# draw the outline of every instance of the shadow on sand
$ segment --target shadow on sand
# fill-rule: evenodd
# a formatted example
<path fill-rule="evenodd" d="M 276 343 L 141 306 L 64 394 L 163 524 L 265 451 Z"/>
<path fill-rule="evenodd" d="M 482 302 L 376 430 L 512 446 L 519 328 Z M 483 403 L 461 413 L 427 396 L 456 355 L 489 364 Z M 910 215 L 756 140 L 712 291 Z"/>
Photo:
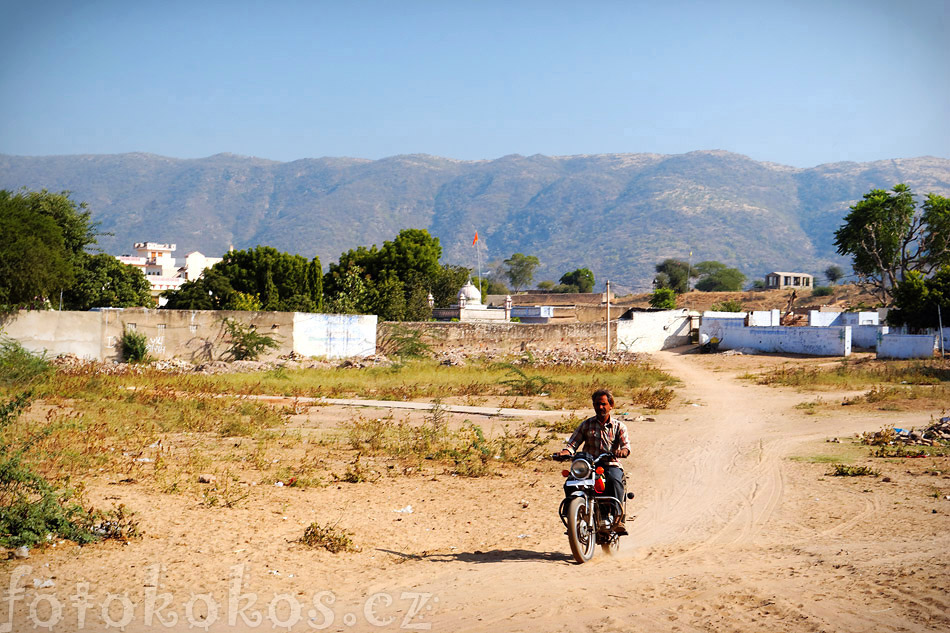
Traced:
<path fill-rule="evenodd" d="M 508 550 L 500 550 L 465 552 L 423 552 L 419 554 L 405 553 L 386 549 L 378 548 L 377 551 L 387 553 L 398 557 L 404 560 L 421 560 L 437 562 L 495 563 L 499 562 L 526 561 L 572 562 L 573 558 L 568 554 L 561 552 L 540 552 L 522 549 Z"/>

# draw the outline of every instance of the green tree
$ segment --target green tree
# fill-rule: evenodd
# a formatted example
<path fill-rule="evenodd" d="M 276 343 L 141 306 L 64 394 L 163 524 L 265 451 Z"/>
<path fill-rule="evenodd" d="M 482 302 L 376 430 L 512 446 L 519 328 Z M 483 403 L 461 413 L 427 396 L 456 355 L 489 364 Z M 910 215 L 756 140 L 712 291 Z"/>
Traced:
<path fill-rule="evenodd" d="M 433 297 L 434 307 L 439 308 L 446 308 L 457 302 L 458 293 L 470 278 L 471 269 L 461 266 L 443 265 L 432 281 L 430 291 Z M 477 285 L 478 281 L 472 280 Z"/>
<path fill-rule="evenodd" d="M 930 193 L 919 209 L 909 186 L 899 183 L 889 192 L 877 188 L 864 195 L 863 199 L 851 207 L 843 225 L 835 232 L 835 245 L 839 254 L 852 256 L 852 266 L 861 283 L 874 289 L 885 304 L 892 302 L 894 288 L 912 272 L 918 272 L 925 276 L 944 265 L 950 264 L 950 199 Z"/>
<path fill-rule="evenodd" d="M 595 283 L 594 274 L 587 268 L 581 268 L 565 274 L 559 280 L 564 286 L 573 287 L 573 290 L 567 290 L 571 292 L 590 293 L 593 289 Z"/>
<path fill-rule="evenodd" d="M 188 310 L 220 310 L 243 309 L 234 306 L 241 300 L 235 297 L 236 292 L 226 277 L 213 267 L 204 272 L 198 279 L 186 281 L 179 289 L 162 293 L 162 297 L 166 300 L 165 309 Z M 244 293 L 249 296 L 254 296 L 260 304 L 256 294 Z"/>
<path fill-rule="evenodd" d="M 422 229 L 404 229 L 393 241 L 385 241 L 382 248 L 361 246 L 341 254 L 338 262 L 331 265 L 324 281 L 324 291 L 328 302 L 338 311 L 376 314 L 383 320 L 426 320 L 430 318 L 428 295 L 432 293 L 436 306 L 442 307 L 452 303 L 468 276 L 468 268 L 440 266 L 441 247 L 438 239 Z M 360 283 L 356 283 L 353 273 L 359 271 Z"/>
<path fill-rule="evenodd" d="M 672 289 L 675 293 L 680 294 L 687 292 L 689 288 L 689 279 L 697 276 L 696 271 L 690 267 L 688 262 L 676 259 L 668 258 L 655 266 L 657 287 L 661 289 L 665 288 Z"/>
<path fill-rule="evenodd" d="M 358 265 L 351 265 L 343 271 L 337 269 L 333 278 L 333 292 L 328 296 L 326 304 L 328 312 L 339 314 L 356 314 L 367 311 L 363 308 L 367 305 L 368 294 L 366 278 Z"/>
<path fill-rule="evenodd" d="M 491 277 L 483 277 L 480 282 L 476 279 L 472 279 L 472 283 L 480 289 L 482 303 L 486 303 L 488 295 L 509 295 L 510 291 L 504 283 Z M 457 296 L 457 292 L 454 294 Z"/>
<path fill-rule="evenodd" d="M 825 269 L 824 274 L 826 278 L 832 285 L 836 285 L 838 281 L 844 277 L 845 273 L 844 269 L 840 266 L 836 265 L 831 265 Z"/>
<path fill-rule="evenodd" d="M 950 327 L 950 264 L 940 269 L 927 279 L 919 271 L 909 271 L 905 279 L 899 282 L 893 292 L 895 307 L 888 313 L 888 323 L 895 326 L 906 326 L 915 329 L 937 328 L 939 324 L 938 307 L 942 313 L 944 327 Z"/>
<path fill-rule="evenodd" d="M 506 275 L 513 287 L 516 291 L 527 286 L 531 283 L 536 268 L 540 265 L 540 261 L 536 256 L 519 253 L 514 253 L 510 258 L 503 260 L 506 267 Z"/>
<path fill-rule="evenodd" d="M 658 309 L 676 309 L 676 294 L 672 288 L 658 288 L 651 293 L 650 303 L 651 307 Z"/>
<path fill-rule="evenodd" d="M 738 269 L 730 268 L 718 261 L 704 261 L 696 265 L 696 271 L 699 278 L 695 285 L 696 289 L 702 291 L 741 291 L 746 278 Z"/>
<path fill-rule="evenodd" d="M 154 301 L 151 296 L 151 286 L 142 271 L 136 267 L 124 264 L 114 257 L 107 254 L 92 255 L 82 252 L 75 274 L 75 280 L 63 294 L 64 308 L 71 310 L 88 310 L 94 307 L 154 307 Z"/>
<path fill-rule="evenodd" d="M 38 298 L 54 297 L 67 290 L 75 279 L 76 269 L 81 266 L 85 248 L 96 241 L 95 226 L 91 221 L 85 203 L 77 204 L 69 198 L 69 192 L 56 194 L 43 190 L 39 192 L 23 191 L 16 193 L 0 189 L 0 303 L 13 305 L 29 303 Z"/>
<path fill-rule="evenodd" d="M 269 246 L 259 246 L 252 249 L 228 252 L 218 264 L 205 271 L 199 279 L 186 282 L 178 290 L 163 294 L 169 300 L 165 307 L 171 309 L 250 309 L 259 302 L 258 310 L 316 312 L 321 309 L 323 298 L 323 278 L 319 257 L 308 260 L 302 256 L 283 252 Z M 256 301 L 248 302 L 241 296 L 254 297 Z"/>

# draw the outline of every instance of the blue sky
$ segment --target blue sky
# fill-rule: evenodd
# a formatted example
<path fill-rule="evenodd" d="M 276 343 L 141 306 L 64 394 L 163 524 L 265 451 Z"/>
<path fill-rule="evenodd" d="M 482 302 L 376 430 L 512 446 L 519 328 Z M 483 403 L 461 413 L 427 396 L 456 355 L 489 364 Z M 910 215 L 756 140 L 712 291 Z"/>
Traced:
<path fill-rule="evenodd" d="M 490 159 L 513 153 L 558 155 L 621 152 L 681 153 L 701 149 L 722 149 L 799 167 L 846 160 L 860 161 L 928 155 L 950 156 L 950 1 L 640 2 L 349 1 L 70 1 L 26 0 L 0 3 L 0 153 L 26 155 L 146 152 L 188 159 L 226 152 L 284 161 L 325 155 L 375 158 L 408 153 L 426 153 L 462 159 Z"/>

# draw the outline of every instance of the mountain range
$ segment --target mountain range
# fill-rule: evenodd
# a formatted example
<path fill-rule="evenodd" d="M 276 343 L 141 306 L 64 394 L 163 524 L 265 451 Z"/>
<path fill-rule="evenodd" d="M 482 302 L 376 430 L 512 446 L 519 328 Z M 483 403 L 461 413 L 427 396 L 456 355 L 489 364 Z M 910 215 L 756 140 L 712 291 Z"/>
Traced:
<path fill-rule="evenodd" d="M 567 156 L 511 155 L 492 160 L 464 161 L 427 155 L 401 155 L 382 159 L 324 158 L 279 162 L 224 153 L 200 159 L 177 159 L 142 153 L 32 157 L 0 155 L 0 189 L 69 190 L 74 200 L 87 202 L 101 233 L 98 246 L 112 255 L 131 252 L 134 241 L 175 242 L 179 258 L 196 249 L 210 256 L 263 244 L 309 257 L 318 255 L 325 267 L 347 249 L 389 241 L 403 228 L 425 228 L 442 241 L 444 262 L 477 267 L 473 237 L 478 231 L 483 271 L 516 252 L 535 255 L 542 261 L 534 280 L 558 279 L 563 273 L 583 266 L 593 270 L 599 286 L 608 278 L 619 293 L 649 290 L 655 264 L 666 258 L 721 261 L 754 279 L 774 270 L 818 273 L 831 263 L 848 264 L 834 252 L 833 235 L 850 206 L 870 190 L 907 182 L 917 194 L 935 193 L 950 197 L 950 159 L 930 157 L 825 164 L 805 169 L 758 161 L 726 151 L 710 150 L 677 155 L 613 154 Z"/>

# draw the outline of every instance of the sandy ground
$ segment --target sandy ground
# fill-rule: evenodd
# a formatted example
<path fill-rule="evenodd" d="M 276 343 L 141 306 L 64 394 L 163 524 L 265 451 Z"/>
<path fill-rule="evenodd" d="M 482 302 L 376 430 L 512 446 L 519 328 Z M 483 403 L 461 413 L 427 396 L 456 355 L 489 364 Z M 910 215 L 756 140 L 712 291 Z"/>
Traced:
<path fill-rule="evenodd" d="M 637 493 L 627 511 L 637 516 L 615 557 L 598 552 L 587 565 L 574 565 L 557 511 L 561 465 L 546 461 L 474 480 L 446 475 L 385 475 L 375 482 L 302 489 L 256 486 L 247 501 L 234 508 L 204 508 L 191 496 L 161 494 L 141 485 L 120 483 L 121 474 L 104 475 L 89 485 L 88 498 L 99 506 L 122 502 L 138 511 L 145 537 L 125 545 L 109 543 L 83 548 L 64 544 L 0 566 L 0 630 L 28 631 L 36 624 L 55 623 L 51 630 L 149 630 L 516 631 L 950 631 L 950 483 L 948 458 L 873 461 L 884 477 L 827 477 L 828 466 L 802 458 L 856 448 L 824 442 L 888 424 L 924 426 L 933 412 L 869 412 L 841 406 L 810 415 L 794 406 L 815 396 L 756 385 L 735 376 L 789 359 L 687 355 L 672 351 L 656 355 L 656 362 L 683 381 L 680 406 L 646 421 L 629 421 L 635 454 L 626 461 L 630 489 Z M 351 532 L 361 551 L 334 555 L 295 543 L 310 522 L 334 522 Z M 293 425 L 318 432 L 353 411 L 321 406 L 294 418 Z M 16 596 L 11 624 L 9 589 L 14 581 L 26 591 Z"/>

